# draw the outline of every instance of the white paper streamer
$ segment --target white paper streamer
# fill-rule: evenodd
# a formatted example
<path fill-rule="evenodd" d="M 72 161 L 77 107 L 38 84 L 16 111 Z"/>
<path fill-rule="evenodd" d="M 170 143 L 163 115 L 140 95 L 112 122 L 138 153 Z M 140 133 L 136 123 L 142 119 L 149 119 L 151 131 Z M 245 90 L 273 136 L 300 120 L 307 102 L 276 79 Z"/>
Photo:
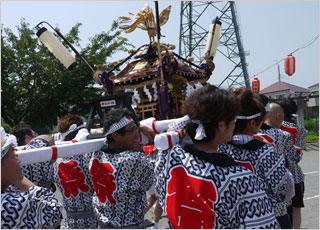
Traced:
<path fill-rule="evenodd" d="M 149 90 L 146 86 L 147 85 L 144 85 L 143 90 L 147 96 L 149 100 L 150 103 L 152 100 L 152 96 Z"/>
<path fill-rule="evenodd" d="M 194 87 L 190 84 L 187 82 L 186 91 L 186 97 L 187 99 L 194 90 Z"/>
<path fill-rule="evenodd" d="M 201 88 L 204 86 L 199 82 L 198 82 L 194 85 L 195 89 L 196 90 Z"/>
<path fill-rule="evenodd" d="M 137 94 L 139 93 L 135 90 L 137 89 L 131 90 L 133 89 L 125 89 L 125 92 L 133 92 L 134 94 L 132 97 L 132 105 L 133 109 L 136 109 L 138 105 L 137 100 L 136 102 L 135 94 Z M 139 94 L 138 96 L 139 100 L 140 99 Z"/>
<path fill-rule="evenodd" d="M 156 82 L 155 81 L 152 85 L 152 87 L 154 90 L 154 95 L 153 98 L 154 96 L 154 101 L 157 101 L 158 98 L 158 94 Z"/>

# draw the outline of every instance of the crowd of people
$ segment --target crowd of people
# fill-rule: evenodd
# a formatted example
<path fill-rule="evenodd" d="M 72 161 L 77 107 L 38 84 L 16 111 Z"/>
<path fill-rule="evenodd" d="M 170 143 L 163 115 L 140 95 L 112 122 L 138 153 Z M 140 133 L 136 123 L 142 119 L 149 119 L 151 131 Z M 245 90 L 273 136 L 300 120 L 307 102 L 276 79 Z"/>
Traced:
<path fill-rule="evenodd" d="M 98 151 L 20 166 L 20 161 L 17 155 L 17 145 L 21 151 L 67 143 L 71 141 L 81 142 L 86 141 L 90 134 L 83 119 L 76 115 L 69 114 L 61 118 L 58 123 L 58 133 L 54 135 L 37 135 L 29 125 L 16 125 L 8 135 L 2 128 L 1 143 L 1 228 L 61 228 L 61 220 L 65 218 L 65 228 L 78 229 L 104 228 L 109 229 L 126 229 L 157 228 L 163 211 L 168 219 L 168 223 L 171 228 L 187 229 L 232 228 L 256 228 L 281 229 L 300 228 L 301 222 L 301 208 L 303 208 L 304 180 L 303 172 L 297 163 L 301 160 L 306 139 L 306 130 L 293 120 L 298 107 L 293 100 L 285 99 L 278 104 L 269 102 L 265 95 L 254 95 L 249 89 L 223 90 L 209 84 L 192 93 L 182 107 L 183 118 L 175 120 L 168 125 L 167 132 L 178 131 L 181 138 L 174 141 L 170 139 L 170 147 L 166 149 L 154 147 L 147 153 L 141 143 L 141 133 L 147 137 L 149 144 L 154 144 L 157 135 L 152 128 L 141 124 L 135 121 L 131 112 L 125 108 L 113 108 L 105 115 L 103 133 L 105 137 L 103 147 Z M 153 223 L 145 218 L 145 214 L 155 204 Z M 57 199 L 55 195 L 56 190 L 62 194 L 62 205 Z M 62 209 L 66 210 L 66 216 L 62 216 Z"/>

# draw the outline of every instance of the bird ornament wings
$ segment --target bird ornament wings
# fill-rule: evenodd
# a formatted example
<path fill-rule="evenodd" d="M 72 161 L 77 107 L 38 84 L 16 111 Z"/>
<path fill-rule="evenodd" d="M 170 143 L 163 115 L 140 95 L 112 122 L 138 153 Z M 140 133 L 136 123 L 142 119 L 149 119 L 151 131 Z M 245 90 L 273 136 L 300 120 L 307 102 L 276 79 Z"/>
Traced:
<path fill-rule="evenodd" d="M 124 30 L 125 33 L 130 33 L 134 31 L 137 28 L 147 31 L 149 36 L 150 40 L 156 35 L 156 25 L 155 18 L 153 13 L 153 9 L 147 4 L 146 4 L 143 9 L 138 12 L 135 14 L 128 12 L 132 16 L 130 17 L 126 17 L 124 16 L 120 17 L 120 28 Z M 160 26 L 162 26 L 167 23 L 171 10 L 171 6 L 169 6 L 163 10 L 160 14 L 159 18 Z"/>

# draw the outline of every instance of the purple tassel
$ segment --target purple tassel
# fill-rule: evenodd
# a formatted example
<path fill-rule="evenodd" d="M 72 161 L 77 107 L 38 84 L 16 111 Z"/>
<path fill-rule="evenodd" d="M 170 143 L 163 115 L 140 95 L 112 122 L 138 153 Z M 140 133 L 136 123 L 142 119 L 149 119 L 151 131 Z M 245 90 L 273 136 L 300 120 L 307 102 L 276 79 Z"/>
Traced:
<path fill-rule="evenodd" d="M 105 87 L 107 91 L 108 95 L 112 95 L 113 93 L 113 82 L 109 79 L 109 75 L 105 70 L 102 75 L 101 80 Z"/>
<path fill-rule="evenodd" d="M 162 67 L 165 78 L 165 80 L 169 82 L 170 81 L 172 76 L 176 71 L 178 68 L 178 63 L 175 57 L 174 59 L 174 63 L 170 63 L 170 58 L 169 56 L 165 56 L 162 60 Z M 167 69 L 169 69 L 169 72 L 167 72 Z"/>
<path fill-rule="evenodd" d="M 211 68 L 207 65 L 209 64 L 203 63 L 200 65 L 200 69 L 204 69 L 208 78 L 211 76 L 212 72 L 210 69 Z"/>
<path fill-rule="evenodd" d="M 158 93 L 159 97 L 159 104 L 160 120 L 162 120 L 167 119 L 170 113 L 170 108 L 169 95 L 167 83 L 165 83 L 161 85 Z"/>
<path fill-rule="evenodd" d="M 178 68 L 178 62 L 175 57 L 174 59 L 174 63 L 172 64 L 171 64 L 168 56 L 164 56 L 162 59 L 162 68 L 164 76 L 165 81 L 170 82 L 172 76 L 176 71 Z M 158 75 L 160 75 L 160 66 L 158 66 L 158 70 L 157 71 Z M 166 70 L 170 69 L 169 70 L 169 71 Z"/>

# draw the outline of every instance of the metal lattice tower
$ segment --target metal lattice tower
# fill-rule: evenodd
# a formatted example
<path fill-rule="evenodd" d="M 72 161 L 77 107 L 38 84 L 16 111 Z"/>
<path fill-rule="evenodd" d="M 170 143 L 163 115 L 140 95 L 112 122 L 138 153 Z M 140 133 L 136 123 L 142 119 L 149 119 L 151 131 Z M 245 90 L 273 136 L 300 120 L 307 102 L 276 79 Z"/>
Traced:
<path fill-rule="evenodd" d="M 184 57 L 193 56 L 195 62 L 199 64 L 203 61 L 204 51 L 206 44 L 209 25 L 214 22 L 216 16 L 222 23 L 222 28 L 220 36 L 220 40 L 216 55 L 214 60 L 217 66 L 216 59 L 226 59 L 228 64 L 224 65 L 223 68 L 228 68 L 227 72 L 223 74 L 219 80 L 219 82 L 215 81 L 214 84 L 228 88 L 236 88 L 244 86 L 249 88 L 250 86 L 245 54 L 241 40 L 239 25 L 237 19 L 237 15 L 234 2 L 218 1 L 210 1 L 206 2 L 194 1 L 181 1 L 180 22 L 179 55 Z"/>

